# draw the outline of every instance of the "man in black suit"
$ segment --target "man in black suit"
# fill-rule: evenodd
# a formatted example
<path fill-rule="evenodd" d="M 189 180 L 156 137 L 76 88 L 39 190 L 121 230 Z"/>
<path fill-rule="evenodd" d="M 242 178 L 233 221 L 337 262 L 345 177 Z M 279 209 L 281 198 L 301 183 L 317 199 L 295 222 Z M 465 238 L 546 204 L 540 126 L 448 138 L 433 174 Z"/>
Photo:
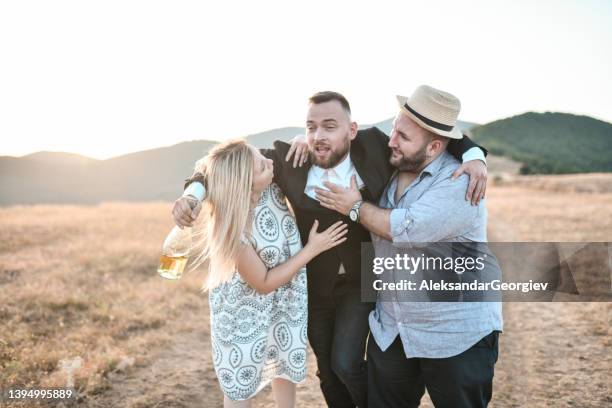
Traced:
<path fill-rule="evenodd" d="M 389 137 L 376 127 L 358 131 L 357 124 L 351 120 L 350 106 L 343 96 L 335 92 L 320 92 L 310 97 L 306 128 L 308 145 L 309 165 L 295 167 L 288 161 L 291 145 L 276 140 L 272 149 L 263 149 L 262 153 L 274 162 L 274 179 L 286 196 L 294 211 L 304 245 L 314 220 L 318 219 L 321 231 L 340 219 L 348 224 L 347 241 L 340 245 L 319 255 L 308 264 L 308 305 L 309 309 L 308 338 L 316 356 L 321 389 L 329 407 L 367 407 L 367 371 L 364 358 L 366 340 L 369 332 L 368 315 L 375 304 L 361 301 L 360 268 L 361 242 L 370 242 L 370 234 L 364 227 L 345 216 L 321 206 L 314 193 L 314 188 L 324 188 L 323 182 L 328 181 L 349 187 L 351 178 L 355 176 L 364 200 L 377 203 L 394 169 L 389 162 Z M 200 208 L 190 209 L 187 198 L 199 182 L 203 184 L 202 176 L 197 173 L 185 181 L 185 195 L 175 202 L 173 213 L 176 223 L 183 226 L 191 225 Z M 463 164 L 462 170 L 471 175 L 473 185 L 480 186 L 473 190 L 474 200 L 480 200 L 486 176 L 485 164 L 477 159 Z M 461 160 L 463 153 L 477 146 L 468 137 L 449 144 L 448 151 Z"/>

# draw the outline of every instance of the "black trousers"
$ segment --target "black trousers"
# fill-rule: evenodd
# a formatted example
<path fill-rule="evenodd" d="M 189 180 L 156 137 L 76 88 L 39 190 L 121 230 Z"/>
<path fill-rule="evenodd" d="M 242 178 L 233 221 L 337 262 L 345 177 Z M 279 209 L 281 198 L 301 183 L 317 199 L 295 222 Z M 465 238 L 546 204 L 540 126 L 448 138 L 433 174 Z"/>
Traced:
<path fill-rule="evenodd" d="M 435 407 L 439 408 L 486 407 L 492 396 L 492 384 L 495 364 L 498 357 L 498 331 L 493 331 L 463 353 L 452 357 L 436 359 L 426 358 L 406 358 L 399 334 L 389 349 L 383 352 L 371 336 L 368 342 L 367 353 L 369 378 L 368 401 L 370 408 L 407 408 L 418 407 L 426 388 Z"/>
<path fill-rule="evenodd" d="M 309 293 L 309 309 L 308 338 L 317 360 L 317 376 L 319 377 L 321 389 L 327 404 L 331 408 L 352 408 L 357 406 L 363 408 L 367 407 L 367 377 L 368 373 L 365 360 L 366 340 L 369 332 L 368 315 L 375 305 L 371 303 L 361 303 L 360 298 L 360 287 L 347 287 L 343 282 L 343 278 L 338 278 L 338 282 L 333 290 L 332 297 L 320 298 L 313 293 Z"/>

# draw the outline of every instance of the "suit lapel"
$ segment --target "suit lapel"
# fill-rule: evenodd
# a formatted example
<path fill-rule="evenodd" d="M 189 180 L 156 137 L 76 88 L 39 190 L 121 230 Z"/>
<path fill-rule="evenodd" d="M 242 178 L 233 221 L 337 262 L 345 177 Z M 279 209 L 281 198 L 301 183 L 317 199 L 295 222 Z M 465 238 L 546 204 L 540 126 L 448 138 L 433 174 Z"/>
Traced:
<path fill-rule="evenodd" d="M 358 138 L 355 138 L 351 144 L 351 158 L 357 172 L 363 181 L 369 192 L 373 198 L 377 198 L 381 192 L 381 187 L 384 182 L 381 182 L 381 177 L 376 166 L 370 160 Z"/>
<path fill-rule="evenodd" d="M 322 209 L 318 201 L 312 199 L 304 193 L 308 177 L 309 171 L 311 167 L 311 163 L 307 162 L 304 166 L 295 168 L 294 169 L 291 163 L 287 163 L 287 181 L 288 188 L 291 192 L 292 196 L 290 199 L 296 205 L 300 208 L 312 209 Z"/>
<path fill-rule="evenodd" d="M 299 202 L 301 203 L 301 207 L 307 206 L 308 200 L 308 196 L 304 194 L 305 187 L 307 182 L 309 171 L 311 167 L 310 160 L 303 166 L 295 169 L 293 169 L 297 171 L 295 181 L 295 191 L 299 198 Z"/>

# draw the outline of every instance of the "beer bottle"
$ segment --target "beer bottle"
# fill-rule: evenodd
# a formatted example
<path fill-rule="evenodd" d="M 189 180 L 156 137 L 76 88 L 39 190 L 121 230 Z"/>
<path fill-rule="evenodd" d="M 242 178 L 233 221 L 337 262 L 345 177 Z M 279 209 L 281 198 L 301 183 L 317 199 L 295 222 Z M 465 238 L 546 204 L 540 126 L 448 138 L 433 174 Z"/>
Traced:
<path fill-rule="evenodd" d="M 159 275 L 167 279 L 175 280 L 180 279 L 187 263 L 192 244 L 192 228 L 188 227 L 181 228 L 177 225 L 170 231 L 163 244 L 158 270 Z M 190 205 L 192 209 L 197 205 L 198 201 L 188 196 Z"/>

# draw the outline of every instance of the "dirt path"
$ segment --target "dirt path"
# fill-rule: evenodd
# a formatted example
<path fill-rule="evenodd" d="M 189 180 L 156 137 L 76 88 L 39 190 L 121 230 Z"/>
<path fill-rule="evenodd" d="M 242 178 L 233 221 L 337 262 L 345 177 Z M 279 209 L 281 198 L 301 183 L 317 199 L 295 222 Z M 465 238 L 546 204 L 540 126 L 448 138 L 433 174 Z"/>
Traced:
<path fill-rule="evenodd" d="M 133 367 L 124 373 L 117 373 L 113 375 L 111 388 L 107 392 L 87 401 L 87 407 L 119 407 L 142 408 L 146 407 L 195 408 L 221 407 L 223 399 L 213 368 L 210 353 L 210 341 L 208 311 L 208 305 L 203 302 L 201 317 L 191 323 L 192 329 L 177 333 L 174 342 L 165 349 L 155 352 L 149 358 L 151 364 L 140 367 Z M 298 396 L 299 406 L 316 408 L 325 406 L 322 402 L 317 380 L 314 374 L 315 366 L 311 349 L 309 355 L 309 376 L 307 381 L 298 387 Z M 253 407 L 275 407 L 269 387 L 258 394 Z"/>
<path fill-rule="evenodd" d="M 180 408 L 221 407 L 223 400 L 208 352 L 210 344 L 208 330 L 196 330 L 186 333 L 177 333 L 175 344 L 149 357 L 152 364 L 141 367 L 134 367 L 126 373 L 113 374 L 111 388 L 106 392 L 88 400 L 86 406 L 94 408 L 102 407 L 125 408 L 163 407 Z M 318 380 L 315 375 L 316 368 L 312 350 L 309 350 L 308 379 L 297 387 L 297 399 L 299 407 L 318 408 L 326 407 L 319 388 Z M 271 408 L 275 407 L 271 390 L 268 386 L 254 400 L 253 407 Z M 427 408 L 433 406 L 425 397 L 423 406 Z M 208 319 L 202 319 L 202 324 L 208 324 Z M 201 350 L 200 354 L 193 350 Z"/>
<path fill-rule="evenodd" d="M 601 303 L 507 303 L 504 310 L 505 329 L 500 346 L 500 358 L 496 367 L 494 398 L 491 405 L 495 407 L 547 407 L 554 401 L 554 406 L 601 407 L 612 403 L 610 380 L 612 373 L 611 338 L 612 305 Z M 202 329 L 177 334 L 175 344 L 151 356 L 151 366 L 136 367 L 127 373 L 115 374 L 112 388 L 86 404 L 92 407 L 222 407 L 222 396 L 210 361 L 208 319 L 200 319 Z M 324 407 L 314 372 L 315 365 L 311 352 L 309 363 L 310 372 L 307 382 L 298 387 L 299 407 Z M 254 407 L 274 408 L 271 391 L 265 390 L 258 395 Z M 424 407 L 431 406 L 428 401 L 424 401 Z"/>
<path fill-rule="evenodd" d="M 493 406 L 508 407 L 600 407 L 612 405 L 612 352 L 612 332 L 610 328 L 612 321 L 612 305 L 608 303 L 505 303 L 504 308 L 505 330 L 500 345 L 500 358 L 496 367 L 496 373 Z"/>
<path fill-rule="evenodd" d="M 553 401 L 555 406 L 600 407 L 612 404 L 610 380 L 612 374 L 611 339 L 612 305 L 603 303 L 507 303 L 504 310 L 505 329 L 500 346 L 500 358 L 496 367 L 493 407 L 548 407 Z M 151 356 L 152 364 L 146 367 L 138 367 L 126 374 L 117 374 L 110 390 L 87 404 L 92 407 L 221 407 L 222 399 L 209 355 L 209 334 L 206 329 L 177 334 L 175 344 Z M 324 407 L 314 372 L 314 362 L 311 352 L 309 363 L 310 372 L 307 382 L 298 387 L 299 407 Z M 265 390 L 257 396 L 254 407 L 274 407 L 270 390 Z M 202 327 L 207 328 L 208 319 L 201 319 Z M 424 407 L 431 406 L 425 400 Z"/>
<path fill-rule="evenodd" d="M 112 389 L 87 404 L 93 407 L 211 407 L 221 406 L 221 396 L 216 387 L 210 386 L 216 382 L 215 372 L 210 368 L 208 348 L 208 329 L 180 333 L 176 333 L 174 343 L 150 356 L 151 365 L 141 367 L 134 367 L 126 372 L 114 374 L 112 380 Z M 203 327 L 208 322 L 201 321 Z"/>

